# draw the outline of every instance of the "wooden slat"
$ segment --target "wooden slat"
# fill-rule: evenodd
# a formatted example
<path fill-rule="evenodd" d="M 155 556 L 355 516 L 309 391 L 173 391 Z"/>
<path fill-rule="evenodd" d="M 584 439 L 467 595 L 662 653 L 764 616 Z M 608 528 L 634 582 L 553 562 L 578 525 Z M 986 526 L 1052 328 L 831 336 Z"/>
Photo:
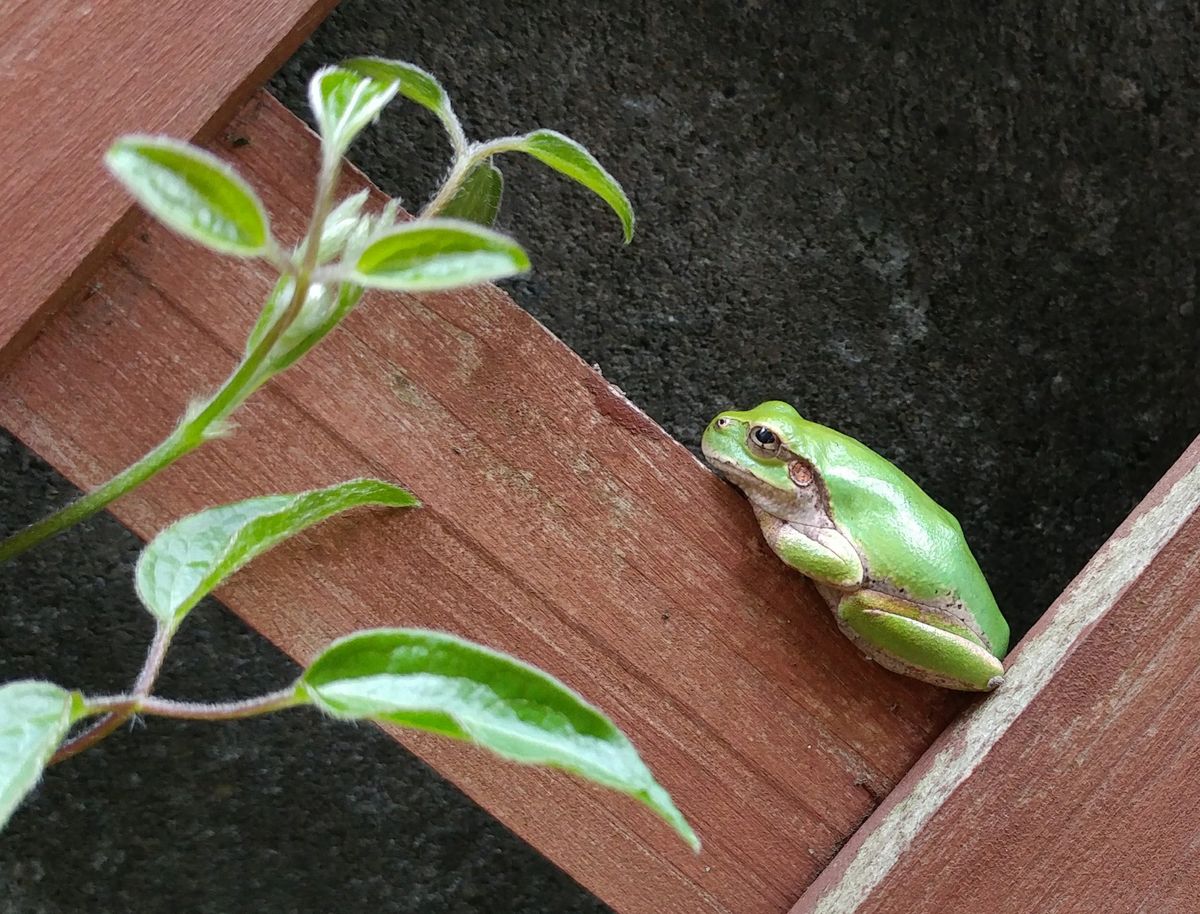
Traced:
<path fill-rule="evenodd" d="M 176 136 L 209 138 L 336 4 L 333 0 L 6 0 L 0 6 L 0 236 L 6 252 L 0 265 L 0 363 L 10 360 L 34 335 L 47 314 L 74 294 L 133 222 L 128 196 L 105 174 L 100 157 L 115 136 L 126 131 L 168 132 Z"/>
<path fill-rule="evenodd" d="M 317 485 L 361 474 L 377 474 L 411 486 L 427 506 L 418 512 L 366 513 L 330 522 L 243 570 L 220 595 L 229 606 L 301 661 L 334 636 L 368 624 L 416 624 L 446 628 L 517 654 L 556 673 L 611 713 L 629 732 L 705 839 L 705 853 L 694 858 L 648 812 L 559 775 L 516 769 L 454 744 L 409 735 L 401 739 L 622 914 L 777 913 L 785 910 L 961 706 L 961 698 L 885 672 L 858 657 L 809 586 L 767 553 L 745 502 L 499 291 L 488 288 L 419 297 L 372 294 L 319 351 L 260 393 L 241 416 L 238 434 L 209 446 L 117 505 L 116 514 L 142 536 L 211 501 Z M 193 391 L 215 384 L 232 364 L 270 279 L 254 264 L 219 260 L 149 225 L 135 233 L 99 273 L 85 300 L 60 314 L 0 382 L 0 420 L 79 485 L 93 485 L 165 434 Z M 285 238 L 294 238 L 307 205 L 316 142 L 297 120 L 264 95 L 245 109 L 232 129 L 251 143 L 226 151 L 258 186 Z"/>
<path fill-rule="evenodd" d="M 1004 687 L 949 728 L 795 907 L 792 914 L 865 914 L 970 911 L 974 914 L 1092 914 L 1096 912 L 1191 914 L 1200 910 L 1200 725 L 1200 513 L 1200 444 L 1198 440 L 1099 552 L 1017 650 Z"/>

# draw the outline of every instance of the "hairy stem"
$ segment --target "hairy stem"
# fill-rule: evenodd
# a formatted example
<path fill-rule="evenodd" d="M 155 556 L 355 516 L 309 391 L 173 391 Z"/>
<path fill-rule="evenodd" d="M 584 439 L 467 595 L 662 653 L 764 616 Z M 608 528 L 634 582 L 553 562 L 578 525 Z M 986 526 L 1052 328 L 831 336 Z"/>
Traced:
<path fill-rule="evenodd" d="M 154 696 L 144 696 L 140 697 L 128 695 L 104 696 L 86 700 L 88 708 L 127 716 L 137 713 L 179 719 L 215 721 L 246 718 L 265 714 L 297 706 L 306 702 L 296 694 L 296 688 L 292 686 L 278 691 L 246 699 L 214 703 L 178 701 Z"/>
<path fill-rule="evenodd" d="M 318 183 L 310 225 L 304 245 L 304 255 L 298 270 L 292 296 L 285 310 L 273 323 L 256 346 L 246 357 L 237 374 L 244 375 L 241 382 L 248 387 L 245 397 L 258 386 L 256 377 L 258 370 L 270 354 L 275 344 L 297 318 L 307 299 L 317 261 L 322 233 L 333 204 L 334 191 L 340 168 L 340 158 L 323 163 Z M 222 418 L 239 405 L 241 401 L 232 401 L 225 413 L 214 411 L 213 418 Z M 248 364 L 253 366 L 247 371 L 242 371 Z M 201 413 L 201 418 L 207 413 L 207 409 Z"/>
<path fill-rule="evenodd" d="M 185 434 L 181 427 L 146 455 L 101 486 L 52 514 L 0 542 L 0 562 L 10 559 L 44 540 L 93 515 L 118 497 L 139 485 L 199 445 L 203 439 Z"/>
<path fill-rule="evenodd" d="M 148 696 L 161 670 L 168 648 L 176 630 L 176 626 L 159 624 L 157 628 L 141 670 L 133 688 L 133 695 L 140 697 Z"/>
<path fill-rule="evenodd" d="M 148 695 L 126 695 L 104 696 L 86 700 L 88 712 L 103 714 L 98 721 L 82 733 L 62 745 L 49 761 L 50 766 L 62 762 L 95 745 L 107 737 L 124 722 L 136 714 L 141 714 L 180 719 L 214 721 L 238 719 L 261 715 L 304 704 L 304 700 L 296 695 L 295 686 L 248 699 L 217 703 L 187 702 L 170 700 Z"/>
<path fill-rule="evenodd" d="M 450 203 L 474 168 L 492 156 L 501 153 L 519 149 L 523 138 L 518 136 L 507 136 L 480 143 L 456 148 L 455 159 L 445 180 L 434 196 L 421 211 L 417 218 L 422 219 L 434 217 Z"/>
<path fill-rule="evenodd" d="M 434 196 L 418 214 L 417 219 L 425 219 L 435 216 L 451 202 L 474 167 L 478 160 L 470 149 L 457 154 L 444 182 Z"/>
<path fill-rule="evenodd" d="M 160 625 L 157 629 L 140 672 L 134 685 L 132 695 L 126 697 L 130 707 L 120 709 L 96 708 L 96 712 L 103 712 L 104 716 L 73 738 L 63 743 L 50 760 L 51 765 L 74 756 L 105 739 L 136 711 L 133 704 L 148 697 L 161 668 L 175 630 L 174 626 Z M 89 702 L 89 711 L 94 706 Z"/>
<path fill-rule="evenodd" d="M 246 355 L 230 376 L 196 414 L 186 419 L 160 444 L 139 460 L 98 488 L 56 512 L 0 542 L 0 562 L 10 559 L 96 513 L 118 498 L 140 485 L 203 443 L 210 428 L 236 410 L 266 379 L 259 375 L 275 344 L 301 312 L 311 286 L 322 230 L 333 205 L 333 195 L 340 166 L 340 159 L 323 162 L 302 262 L 298 268 L 292 296 L 286 308 L 251 352 Z"/>
<path fill-rule="evenodd" d="M 76 736 L 64 742 L 52 756 L 47 764 L 52 765 L 60 763 L 74 756 L 99 743 L 110 735 L 128 718 L 129 714 L 107 713 L 100 719 Z"/>

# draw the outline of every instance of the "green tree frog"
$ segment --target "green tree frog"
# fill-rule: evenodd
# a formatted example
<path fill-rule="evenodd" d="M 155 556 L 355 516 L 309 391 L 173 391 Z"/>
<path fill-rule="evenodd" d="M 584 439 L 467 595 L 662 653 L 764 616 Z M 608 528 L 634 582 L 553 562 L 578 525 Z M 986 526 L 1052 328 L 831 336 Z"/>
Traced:
<path fill-rule="evenodd" d="M 716 470 L 746 493 L 768 544 L 785 563 L 813 580 L 843 631 L 867 656 L 890 670 L 951 689 L 987 691 L 1001 684 L 1010 632 L 956 519 L 891 463 L 851 437 L 803 418 L 787 403 L 770 400 L 750 410 L 721 412 L 708 426 L 702 438 L 702 452 Z"/>

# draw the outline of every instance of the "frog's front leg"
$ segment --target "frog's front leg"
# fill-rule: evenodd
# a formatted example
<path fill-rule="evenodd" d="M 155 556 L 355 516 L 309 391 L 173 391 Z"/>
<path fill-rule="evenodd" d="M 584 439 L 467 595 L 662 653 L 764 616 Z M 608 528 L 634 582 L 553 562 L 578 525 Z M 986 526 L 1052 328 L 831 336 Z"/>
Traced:
<path fill-rule="evenodd" d="M 978 635 L 945 615 L 908 600 L 869 590 L 861 590 L 841 597 L 834 613 L 843 632 L 874 660 L 892 671 L 915 677 L 939 686 L 960 690 L 991 691 L 1003 681 L 1003 665 L 984 646 Z"/>
<path fill-rule="evenodd" d="M 839 531 L 832 527 L 802 526 L 787 522 L 755 507 L 755 514 L 766 540 L 774 552 L 787 564 L 818 583 L 844 589 L 859 586 L 864 580 L 864 567 L 857 550 Z"/>

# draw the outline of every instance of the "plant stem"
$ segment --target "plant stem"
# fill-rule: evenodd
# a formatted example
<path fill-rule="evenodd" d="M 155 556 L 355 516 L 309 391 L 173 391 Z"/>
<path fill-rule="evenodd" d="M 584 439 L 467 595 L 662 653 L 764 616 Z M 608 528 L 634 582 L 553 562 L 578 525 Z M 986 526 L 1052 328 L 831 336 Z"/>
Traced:
<path fill-rule="evenodd" d="M 54 513 L 0 542 L 0 562 L 10 559 L 42 541 L 85 519 L 103 508 L 119 496 L 146 481 L 168 465 L 183 456 L 201 443 L 203 439 L 184 435 L 181 427 L 146 455 L 98 488 Z"/>
<path fill-rule="evenodd" d="M 95 745 L 107 737 L 125 721 L 139 713 L 156 716 L 180 719 L 213 721 L 238 719 L 261 715 L 304 704 L 293 686 L 279 691 L 248 699 L 219 703 L 183 702 L 146 695 L 126 695 L 104 696 L 86 700 L 89 712 L 104 714 L 99 721 L 78 736 L 64 743 L 48 762 L 52 765 L 60 763 Z"/>
<path fill-rule="evenodd" d="M 75 737 L 63 743 L 51 759 L 52 764 L 62 761 L 79 753 L 108 737 L 127 719 L 135 712 L 134 704 L 148 696 L 160 671 L 175 630 L 174 626 L 160 624 L 157 628 L 141 670 L 135 682 L 132 696 L 126 696 L 128 708 L 119 709 L 96 708 L 108 712 L 101 718 Z M 89 710 L 94 706 L 89 702 Z"/>
<path fill-rule="evenodd" d="M 216 703 L 176 701 L 153 696 L 136 697 L 127 695 L 103 696 L 87 700 L 88 709 L 128 715 L 136 713 L 179 719 L 214 721 L 247 718 L 290 708 L 305 703 L 293 686 L 252 698 Z"/>
<path fill-rule="evenodd" d="M 275 320 L 254 349 L 246 357 L 230 382 L 237 380 L 249 387 L 242 399 L 248 396 L 259 385 L 255 374 L 270 354 L 275 344 L 297 317 L 306 302 L 317 260 L 322 232 L 333 203 L 333 194 L 340 168 L 340 158 L 324 162 L 319 177 L 313 212 L 304 247 L 304 255 L 296 276 L 292 297 L 283 313 Z M 241 400 L 231 400 L 213 411 L 213 419 L 222 418 L 238 406 Z M 220 391 L 209 406 L 215 406 L 220 396 Z M 197 418 L 202 418 L 210 411 L 207 407 Z"/>
<path fill-rule="evenodd" d="M 460 121 L 451 109 L 439 114 L 439 116 L 447 132 L 453 151 L 456 160 L 468 152 L 468 143 Z"/>
<path fill-rule="evenodd" d="M 161 443 L 143 457 L 98 488 L 54 513 L 0 542 L 0 562 L 13 558 L 31 547 L 100 511 L 113 501 L 140 485 L 204 442 L 211 426 L 230 415 L 270 376 L 260 376 L 260 370 L 269 357 L 275 344 L 300 313 L 308 297 L 323 228 L 332 206 L 333 193 L 340 166 L 340 160 L 323 162 L 302 262 L 297 271 L 292 297 L 283 313 L 273 323 L 254 349 L 245 356 L 230 376 L 197 413 L 184 421 Z"/>
<path fill-rule="evenodd" d="M 160 672 L 169 646 L 176 630 L 176 625 L 165 625 L 160 623 L 157 628 L 141 670 L 133 688 L 133 694 L 138 697 L 144 697 L 149 695 Z"/>
<path fill-rule="evenodd" d="M 292 703 L 297 701 L 294 688 L 254 699 L 222 705 L 209 705 L 193 703 L 178 703 L 152 697 L 150 693 L 159 674 L 169 646 L 176 630 L 176 625 L 159 624 L 131 694 L 98 698 L 86 701 L 88 713 L 104 715 L 80 734 L 62 744 L 50 760 L 50 764 L 61 762 L 97 744 L 112 734 L 121 724 L 140 711 L 168 716 L 190 716 L 205 719 L 217 719 L 248 716 L 288 706 L 279 702 L 289 696 Z M 201 709 L 203 714 L 166 713 L 162 708 Z"/>
<path fill-rule="evenodd" d="M 52 756 L 47 764 L 52 765 L 60 763 L 82 752 L 105 739 L 125 721 L 130 714 L 108 713 L 105 716 L 78 735 L 64 742 Z"/>
<path fill-rule="evenodd" d="M 468 149 L 457 155 L 445 180 L 435 195 L 418 214 L 417 219 L 425 219 L 435 216 L 451 202 L 478 161 L 473 149 Z"/>
<path fill-rule="evenodd" d="M 435 216 L 448 205 L 458 192 L 466 179 L 478 164 L 494 155 L 520 148 L 523 138 L 519 136 L 507 136 L 480 143 L 460 147 L 456 145 L 456 155 L 451 168 L 444 182 L 435 195 L 421 211 L 417 218 L 423 219 Z"/>
<path fill-rule="evenodd" d="M 199 413 L 181 424 L 161 443 L 144 456 L 99 487 L 50 515 L 0 542 L 0 562 L 6 561 L 98 512 L 115 500 L 143 483 L 206 441 L 205 433 L 214 422 L 232 412 L 253 390 L 254 376 L 269 351 L 260 346 L 241 362 L 235 372 L 218 390 Z M 302 291 L 299 280 L 295 291 L 307 293 L 307 283 Z M 297 310 L 289 303 L 289 312 Z M 267 334 L 276 338 L 279 334 Z"/>

